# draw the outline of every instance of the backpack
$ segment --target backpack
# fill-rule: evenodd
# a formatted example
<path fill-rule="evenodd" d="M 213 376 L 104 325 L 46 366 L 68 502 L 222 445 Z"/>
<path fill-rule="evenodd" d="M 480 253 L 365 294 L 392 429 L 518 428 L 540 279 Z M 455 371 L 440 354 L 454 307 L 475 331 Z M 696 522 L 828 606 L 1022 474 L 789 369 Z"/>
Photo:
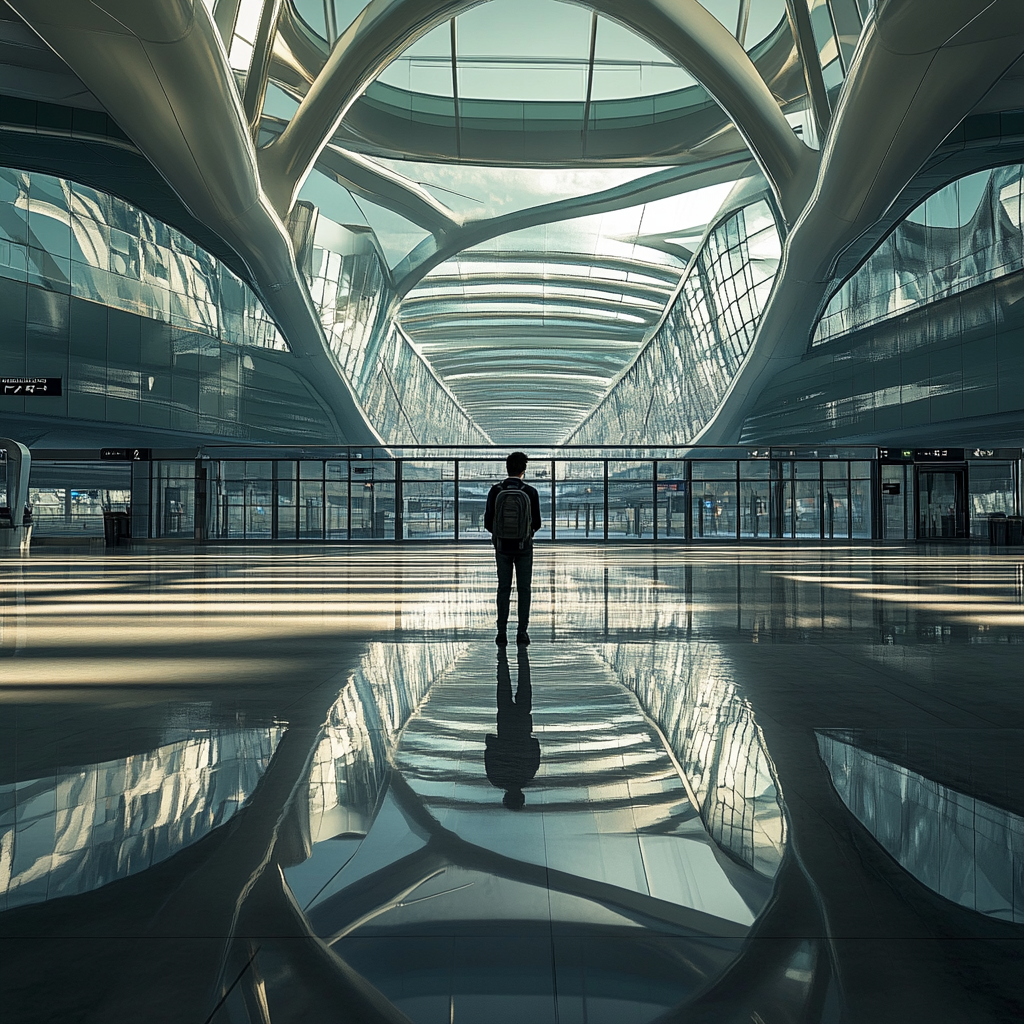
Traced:
<path fill-rule="evenodd" d="M 530 498 L 521 484 L 515 485 L 505 483 L 495 498 L 494 520 L 492 533 L 495 541 L 517 541 L 520 549 L 525 548 L 527 542 L 532 536 L 532 522 Z"/>

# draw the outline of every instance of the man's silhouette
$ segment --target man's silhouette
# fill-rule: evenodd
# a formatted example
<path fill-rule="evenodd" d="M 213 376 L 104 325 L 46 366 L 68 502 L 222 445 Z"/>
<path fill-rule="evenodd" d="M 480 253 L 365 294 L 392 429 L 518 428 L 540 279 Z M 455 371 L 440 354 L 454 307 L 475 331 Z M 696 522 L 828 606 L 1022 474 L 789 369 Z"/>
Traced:
<path fill-rule="evenodd" d="M 486 735 L 485 767 L 487 776 L 492 785 L 506 791 L 502 801 L 504 806 L 511 810 L 520 810 L 526 801 L 522 789 L 531 782 L 539 769 L 540 759 L 540 742 L 532 736 L 532 690 L 528 652 L 524 646 L 517 649 L 518 674 L 516 695 L 513 699 L 509 662 L 505 650 L 498 651 L 497 676 L 497 735 Z"/>
<path fill-rule="evenodd" d="M 500 648 L 507 645 L 507 628 L 514 570 L 517 585 L 518 601 L 517 611 L 518 621 L 516 645 L 529 645 L 528 627 L 532 592 L 533 538 L 542 525 L 538 490 L 522 481 L 529 461 L 524 452 L 513 452 L 506 459 L 507 478 L 490 489 L 485 506 L 484 526 L 491 533 L 494 544 L 498 585 L 496 597 L 497 609 L 497 633 L 494 641 Z"/>

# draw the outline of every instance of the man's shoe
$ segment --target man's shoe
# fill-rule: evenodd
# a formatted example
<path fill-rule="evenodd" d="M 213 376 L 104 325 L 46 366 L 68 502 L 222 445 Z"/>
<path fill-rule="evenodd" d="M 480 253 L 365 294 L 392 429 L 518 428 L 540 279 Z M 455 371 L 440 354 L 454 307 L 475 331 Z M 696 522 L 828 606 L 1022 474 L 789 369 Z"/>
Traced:
<path fill-rule="evenodd" d="M 495 638 L 495 644 L 499 647 L 506 647 L 508 643 L 507 635 L 503 632 L 499 632 Z"/>
<path fill-rule="evenodd" d="M 517 633 L 516 642 L 518 646 L 529 646 L 530 640 L 528 633 L 525 631 L 521 631 Z"/>

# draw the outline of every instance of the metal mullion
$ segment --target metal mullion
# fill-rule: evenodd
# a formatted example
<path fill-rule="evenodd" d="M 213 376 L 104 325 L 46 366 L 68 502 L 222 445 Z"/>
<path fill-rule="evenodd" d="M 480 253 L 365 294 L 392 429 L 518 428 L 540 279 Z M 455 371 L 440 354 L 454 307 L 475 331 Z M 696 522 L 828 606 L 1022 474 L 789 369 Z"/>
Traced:
<path fill-rule="evenodd" d="M 453 504 L 454 526 L 454 541 L 459 543 L 460 537 L 460 500 L 459 496 L 460 484 L 460 459 L 454 459 L 454 499 Z M 442 497 L 443 495 L 443 480 L 442 482 Z M 442 530 L 443 528 L 443 513 L 442 515 Z M 443 496 L 442 498 L 442 509 L 443 507 Z"/>
<path fill-rule="evenodd" d="M 853 540 L 853 518 L 852 495 L 852 461 L 847 461 L 847 504 L 846 508 L 847 522 L 847 540 Z M 872 533 L 869 523 L 869 535 Z"/>
<path fill-rule="evenodd" d="M 609 526 L 608 522 L 609 514 L 609 460 L 604 458 L 603 463 L 604 495 L 603 506 L 603 540 L 607 542 L 609 534 L 608 531 Z"/>
<path fill-rule="evenodd" d="M 335 9 L 334 0 L 323 0 L 323 4 L 325 21 L 325 29 L 328 45 L 332 48 L 337 39 L 338 35 L 337 17 Z"/>
<path fill-rule="evenodd" d="M 582 155 L 586 157 L 588 130 L 592 99 L 598 16 L 596 12 L 592 12 L 588 69 L 587 85 L 582 127 Z"/>
<path fill-rule="evenodd" d="M 457 40 L 456 19 L 452 18 L 450 22 L 450 44 L 452 77 L 454 120 L 456 140 L 456 151 L 457 157 L 461 158 L 461 124 L 458 79 L 457 50 Z"/>
<path fill-rule="evenodd" d="M 279 540 L 279 489 L 278 481 L 280 460 L 272 460 L 271 501 L 271 540 L 275 541 Z"/>
<path fill-rule="evenodd" d="M 658 519 L 658 459 L 652 460 L 652 490 L 653 502 L 652 525 L 652 541 L 657 542 L 659 538 Z"/>
<path fill-rule="evenodd" d="M 736 525 L 736 541 L 739 542 L 741 538 L 742 504 L 741 499 L 740 470 L 741 460 L 736 459 L 735 493 Z"/>
<path fill-rule="evenodd" d="M 693 539 L 693 517 L 692 513 L 693 505 L 692 459 L 687 459 L 685 464 L 686 500 L 684 508 L 684 523 L 685 539 L 687 543 L 691 543 Z"/>
<path fill-rule="evenodd" d="M 748 25 L 750 9 L 750 0 L 740 0 L 735 37 L 740 46 L 745 48 L 745 39 Z"/>
<path fill-rule="evenodd" d="M 819 539 L 825 540 L 825 518 L 824 497 L 825 491 L 823 471 L 823 461 L 818 460 L 819 474 L 818 480 L 819 484 L 818 502 L 819 512 Z M 833 533 L 834 531 L 834 511 L 833 513 Z"/>
<path fill-rule="evenodd" d="M 553 458 L 550 463 L 551 481 L 551 539 L 553 543 L 556 538 L 556 521 L 557 517 L 556 496 L 556 482 L 555 478 L 556 464 Z"/>

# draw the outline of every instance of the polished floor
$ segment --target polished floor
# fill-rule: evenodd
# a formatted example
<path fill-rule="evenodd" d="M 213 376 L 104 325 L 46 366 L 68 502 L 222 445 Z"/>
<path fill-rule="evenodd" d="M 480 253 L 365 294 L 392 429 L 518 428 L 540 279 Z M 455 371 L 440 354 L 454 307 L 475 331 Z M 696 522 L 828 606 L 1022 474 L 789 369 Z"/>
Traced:
<path fill-rule="evenodd" d="M 637 1024 L 653 1021 L 775 1024 L 1022 1021 L 1024 1011 L 1024 556 L 981 549 L 831 546 L 541 546 L 536 550 L 531 646 L 498 651 L 493 642 L 494 559 L 484 546 L 150 549 L 91 555 L 40 548 L 29 558 L 0 560 L 0 1017 L 6 1022 L 414 1022 L 418 1024 Z"/>

